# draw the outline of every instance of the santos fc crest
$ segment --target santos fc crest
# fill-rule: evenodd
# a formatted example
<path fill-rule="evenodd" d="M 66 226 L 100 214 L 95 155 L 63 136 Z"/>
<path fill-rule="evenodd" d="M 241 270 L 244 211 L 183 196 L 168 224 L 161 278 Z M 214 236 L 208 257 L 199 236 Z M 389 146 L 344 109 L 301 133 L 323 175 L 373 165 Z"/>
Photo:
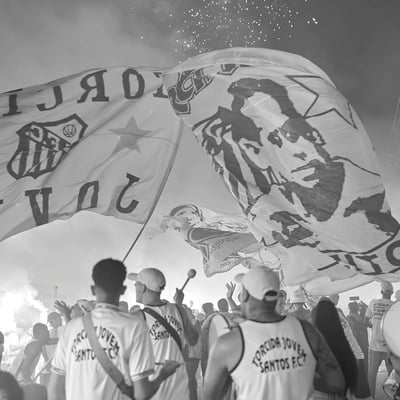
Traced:
<path fill-rule="evenodd" d="M 19 143 L 15 153 L 8 163 L 7 168 L 8 172 L 16 179 L 20 179 L 29 176 L 36 178 L 44 174 L 55 170 L 69 152 L 82 138 L 87 127 L 86 123 L 82 121 L 80 117 L 74 114 L 59 121 L 45 122 L 32 122 L 25 125 L 16 132 L 19 137 Z"/>

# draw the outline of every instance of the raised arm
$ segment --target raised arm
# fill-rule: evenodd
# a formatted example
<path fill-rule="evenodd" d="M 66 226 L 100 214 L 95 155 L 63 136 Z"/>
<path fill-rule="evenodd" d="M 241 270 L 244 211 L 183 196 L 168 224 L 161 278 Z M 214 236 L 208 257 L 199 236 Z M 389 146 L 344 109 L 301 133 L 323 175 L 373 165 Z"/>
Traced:
<path fill-rule="evenodd" d="M 32 381 L 32 375 L 37 363 L 39 357 L 41 353 L 41 345 L 37 342 L 32 342 L 26 346 L 25 351 L 25 357 L 22 362 L 21 369 L 21 373 L 25 381 Z"/>
<path fill-rule="evenodd" d="M 229 303 L 230 307 L 233 312 L 238 311 L 240 311 L 240 307 L 234 302 L 233 298 L 233 294 L 237 285 L 231 282 L 225 285 L 227 289 L 227 292 L 226 297 Z"/>
<path fill-rule="evenodd" d="M 199 337 L 199 333 L 196 328 L 191 322 L 185 309 L 183 305 L 183 301 L 184 295 L 182 291 L 176 288 L 176 292 L 174 298 L 176 306 L 177 306 L 182 318 L 184 335 L 186 340 L 190 346 L 195 346 Z"/>

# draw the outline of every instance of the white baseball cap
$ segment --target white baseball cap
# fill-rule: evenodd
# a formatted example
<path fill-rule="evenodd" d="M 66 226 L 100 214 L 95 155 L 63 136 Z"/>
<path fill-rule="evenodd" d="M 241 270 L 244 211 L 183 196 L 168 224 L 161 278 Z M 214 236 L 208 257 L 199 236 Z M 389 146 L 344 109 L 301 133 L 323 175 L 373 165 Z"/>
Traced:
<path fill-rule="evenodd" d="M 247 273 L 238 275 L 234 278 L 237 282 L 242 284 L 251 296 L 259 300 L 273 301 L 278 299 L 280 284 L 278 274 L 271 269 L 265 266 L 254 266 Z M 277 294 L 270 294 L 267 296 L 265 295 L 269 292 L 274 292 Z"/>
<path fill-rule="evenodd" d="M 128 273 L 128 279 L 138 282 L 144 285 L 149 289 L 156 292 L 160 292 L 164 289 L 166 284 L 166 280 L 164 275 L 161 271 L 156 268 L 144 268 L 138 273 Z"/>

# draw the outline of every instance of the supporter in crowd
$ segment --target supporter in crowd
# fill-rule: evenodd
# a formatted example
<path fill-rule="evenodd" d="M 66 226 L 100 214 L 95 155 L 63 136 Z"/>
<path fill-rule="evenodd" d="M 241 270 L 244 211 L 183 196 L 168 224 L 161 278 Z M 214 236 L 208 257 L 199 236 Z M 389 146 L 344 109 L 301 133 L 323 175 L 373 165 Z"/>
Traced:
<path fill-rule="evenodd" d="M 44 324 L 40 323 L 36 323 L 33 327 L 32 331 L 33 335 L 32 340 L 20 352 L 14 359 L 10 368 L 10 372 L 15 376 L 17 380 L 20 379 L 26 382 L 31 382 L 34 377 L 34 373 L 42 354 L 45 358 L 45 363 L 47 360 L 47 356 L 44 350 L 44 346 L 55 342 L 55 339 L 50 339 L 48 327 Z"/>
<path fill-rule="evenodd" d="M 117 385 L 103 367 L 99 363 L 96 351 L 90 343 L 88 337 L 88 331 L 84 324 L 83 318 L 75 318 L 68 323 L 62 333 L 52 363 L 52 373 L 49 385 L 49 400 L 96 400 L 100 399 L 115 400 L 127 399 L 121 390 L 127 391 L 133 385 L 134 399 L 141 400 L 149 399 L 158 389 L 163 380 L 167 379 L 178 367 L 177 363 L 167 361 L 154 380 L 147 379 L 154 371 L 154 357 L 148 329 L 142 318 L 133 316 L 119 311 L 119 298 L 125 291 L 124 281 L 126 277 L 126 269 L 124 264 L 120 261 L 112 259 L 105 259 L 98 262 L 92 270 L 93 285 L 91 286 L 92 292 L 96 297 L 96 306 L 90 314 L 94 327 L 94 340 L 98 340 L 99 348 L 104 350 L 104 355 L 120 372 L 123 376 L 123 385 Z"/>
<path fill-rule="evenodd" d="M 188 316 L 191 323 L 197 331 L 199 335 L 196 344 L 192 346 L 186 343 L 187 348 L 187 352 L 186 367 L 188 375 L 189 381 L 189 394 L 190 400 L 198 400 L 197 388 L 198 390 L 198 383 L 196 375 L 199 365 L 201 358 L 201 342 L 200 338 L 201 328 L 200 322 L 196 319 L 192 311 L 189 307 L 185 307 Z"/>
<path fill-rule="evenodd" d="M 312 315 L 312 321 L 314 325 L 322 334 L 337 360 L 345 379 L 345 388 L 343 392 L 335 396 L 335 400 L 345 399 L 347 390 L 353 392 L 356 387 L 357 379 L 357 362 L 352 350 L 347 340 L 337 311 L 333 303 L 327 299 L 322 299 L 313 310 Z M 315 391 L 314 396 L 314 400 L 327 400 L 332 398 L 331 393 L 322 386 Z"/>
<path fill-rule="evenodd" d="M 55 338 L 55 339 L 59 337 L 59 329 L 62 325 L 62 319 L 60 314 L 56 312 L 52 312 L 48 314 L 47 321 L 50 327 L 49 332 L 50 339 L 51 338 Z"/>
<path fill-rule="evenodd" d="M 374 398 L 376 386 L 376 379 L 379 367 L 383 360 L 385 363 L 388 374 L 390 374 L 392 370 L 391 366 L 388 362 L 388 351 L 384 340 L 381 326 L 382 318 L 385 313 L 392 303 L 391 298 L 393 291 L 393 285 L 384 281 L 381 285 L 381 298 L 372 300 L 367 309 L 364 320 L 367 326 L 371 328 L 371 334 L 369 346 L 369 362 L 368 377 L 372 395 Z"/>
<path fill-rule="evenodd" d="M 50 364 L 55 350 L 59 335 L 62 325 L 62 321 L 61 314 L 56 312 L 52 312 L 48 314 L 47 320 L 49 327 L 49 335 L 50 339 L 49 343 L 42 346 L 42 353 L 40 357 L 37 365 L 36 370 L 39 375 L 40 384 L 47 386 L 50 376 Z"/>
<path fill-rule="evenodd" d="M 349 313 L 346 317 L 354 336 L 356 339 L 364 355 L 365 367 L 366 371 L 368 371 L 368 335 L 367 326 L 364 321 L 364 318 L 366 307 L 363 313 L 361 309 L 364 307 L 359 302 L 353 301 L 348 304 Z"/>
<path fill-rule="evenodd" d="M 328 298 L 334 305 L 338 314 L 344 333 L 349 344 L 357 361 L 358 368 L 357 385 L 353 390 L 353 394 L 356 399 L 370 399 L 370 390 L 367 377 L 367 368 L 365 367 L 365 363 L 364 354 L 355 337 L 354 336 L 349 323 L 340 307 L 337 307 L 339 300 L 339 294 L 332 294 Z"/>
<path fill-rule="evenodd" d="M 209 302 L 207 302 L 202 305 L 202 309 L 206 316 L 207 317 L 215 312 L 213 304 Z"/>
<path fill-rule="evenodd" d="M 185 361 L 182 352 L 182 346 L 185 339 L 189 345 L 196 345 L 198 338 L 198 333 L 196 329 L 191 323 L 183 306 L 183 292 L 177 289 L 175 296 L 176 305 L 165 300 L 161 299 L 161 294 L 165 287 L 166 281 L 164 274 L 158 268 L 146 268 L 137 273 L 130 273 L 128 278 L 135 281 L 136 302 L 144 305 L 143 313 L 137 312 L 145 318 L 148 327 L 155 356 L 156 365 L 162 363 L 166 360 L 173 360 L 183 365 Z M 161 384 L 160 388 L 153 398 L 153 400 L 189 400 L 189 384 L 186 368 L 179 368 L 175 374 Z"/>
<path fill-rule="evenodd" d="M 209 351 L 218 337 L 226 333 L 240 322 L 243 320 L 233 313 L 229 313 L 229 308 L 228 301 L 224 298 L 218 299 L 218 310 L 208 316 L 203 322 L 201 326 L 201 346 L 202 350 L 201 363 L 202 374 L 205 376 L 209 353 Z"/>
<path fill-rule="evenodd" d="M 319 332 L 315 330 L 311 324 L 291 316 L 282 316 L 276 312 L 276 307 L 279 290 L 279 279 L 277 274 L 267 267 L 257 266 L 235 278 L 242 284 L 241 301 L 241 308 L 246 320 L 233 329 L 229 333 L 218 338 L 211 352 L 205 378 L 204 400 L 218 400 L 223 396 L 224 390 L 231 377 L 241 400 L 273 399 L 300 400 L 313 398 L 314 382 L 317 389 L 323 387 L 327 391 L 333 393 L 343 393 L 345 386 L 345 380 L 338 364 L 328 345 Z"/>
<path fill-rule="evenodd" d="M 23 390 L 13 375 L 9 373 L 4 371 L 0 371 L 0 400 L 24 400 L 24 394 Z M 25 399 L 28 400 L 30 399 Z"/>

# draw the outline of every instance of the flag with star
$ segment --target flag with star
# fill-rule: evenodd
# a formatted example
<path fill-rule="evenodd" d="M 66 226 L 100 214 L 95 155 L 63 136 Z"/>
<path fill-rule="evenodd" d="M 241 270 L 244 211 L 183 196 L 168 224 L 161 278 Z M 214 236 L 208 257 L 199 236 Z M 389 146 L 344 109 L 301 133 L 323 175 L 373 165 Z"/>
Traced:
<path fill-rule="evenodd" d="M 400 281 L 400 247 L 399 224 L 391 215 L 376 156 L 364 127 L 353 108 L 326 74 L 310 61 L 297 55 L 275 50 L 248 48 L 232 48 L 199 55 L 178 65 L 165 75 L 164 81 L 170 101 L 176 113 L 188 125 L 211 160 L 213 168 L 219 175 L 247 218 L 249 228 L 258 241 L 280 258 L 285 280 L 288 285 L 302 285 L 312 293 L 322 290 L 342 291 L 376 280 Z"/>
<path fill-rule="evenodd" d="M 0 157 L 0 240 L 57 219 L 70 217 L 76 213 L 85 210 L 130 220 L 143 224 L 149 217 L 162 191 L 176 154 L 181 134 L 181 123 L 171 108 L 161 80 L 163 69 L 153 68 L 113 67 L 88 70 L 44 84 L 0 94 L 0 140 L 2 149 Z"/>

